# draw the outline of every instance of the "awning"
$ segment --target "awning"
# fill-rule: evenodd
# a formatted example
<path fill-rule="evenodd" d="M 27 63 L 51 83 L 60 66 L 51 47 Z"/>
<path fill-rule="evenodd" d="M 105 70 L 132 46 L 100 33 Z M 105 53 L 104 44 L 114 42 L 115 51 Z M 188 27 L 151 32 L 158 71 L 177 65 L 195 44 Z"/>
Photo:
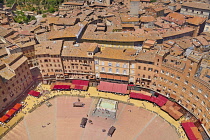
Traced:
<path fill-rule="evenodd" d="M 107 74 L 100 74 L 100 78 L 107 78 L 106 75 Z"/>
<path fill-rule="evenodd" d="M 75 88 L 75 85 L 73 83 L 70 88 L 73 89 Z"/>
<path fill-rule="evenodd" d="M 89 81 L 85 80 L 72 80 L 72 84 L 70 88 L 72 89 L 83 90 L 87 90 L 89 83 Z"/>
<path fill-rule="evenodd" d="M 134 84 L 130 84 L 127 86 L 136 86 Z"/>
<path fill-rule="evenodd" d="M 112 83 L 108 82 L 100 81 L 100 83 L 98 87 L 98 90 L 103 91 L 112 92 L 112 85 L 113 87 Z"/>
<path fill-rule="evenodd" d="M 48 75 L 52 76 L 50 75 L 55 75 L 55 73 L 53 72 L 48 72 Z"/>
<path fill-rule="evenodd" d="M 126 76 L 115 75 L 107 74 L 100 74 L 100 78 L 109 79 L 113 79 L 117 80 L 128 81 L 129 78 Z"/>
<path fill-rule="evenodd" d="M 83 86 L 77 85 L 75 85 L 74 89 L 82 90 L 83 88 Z"/>
<path fill-rule="evenodd" d="M 53 89 L 70 89 L 70 85 L 54 85 Z"/>
<path fill-rule="evenodd" d="M 114 74 L 114 79 L 117 80 L 121 80 L 121 76 L 115 75 Z"/>
<path fill-rule="evenodd" d="M 161 95 L 160 95 L 156 98 L 157 97 L 147 95 L 140 93 L 131 92 L 130 95 L 131 98 L 133 98 L 145 100 L 155 103 L 159 106 L 161 107 L 161 106 L 165 105 L 168 100 L 167 98 Z"/>
<path fill-rule="evenodd" d="M 150 96 L 152 97 L 148 100 L 154 103 L 156 99 L 156 97 L 152 96 Z"/>
<path fill-rule="evenodd" d="M 174 105 L 174 101 L 173 103 L 172 101 L 168 100 L 165 105 L 168 106 L 173 106 Z"/>
<path fill-rule="evenodd" d="M 121 80 L 124 81 L 128 81 L 129 78 L 124 76 L 121 76 Z"/>
<path fill-rule="evenodd" d="M 40 96 L 40 92 L 35 91 L 31 90 L 28 94 L 33 96 L 38 97 Z"/>
<path fill-rule="evenodd" d="M 160 95 L 157 97 L 151 96 L 149 100 L 148 98 L 148 101 L 155 103 L 159 106 L 161 107 L 161 106 L 165 105 L 168 99 L 165 97 L 161 95 Z"/>
<path fill-rule="evenodd" d="M 9 118 L 9 116 L 5 115 L 4 116 L 0 118 L 0 122 L 6 122 Z"/>
<path fill-rule="evenodd" d="M 88 86 L 89 82 L 90 81 L 84 80 L 72 80 L 72 84 L 76 85 L 87 86 Z"/>
<path fill-rule="evenodd" d="M 197 127 L 191 127 L 191 129 L 196 138 L 200 140 L 202 139 L 202 136 L 200 132 L 199 132 Z"/>
<path fill-rule="evenodd" d="M 145 100 L 149 100 L 148 101 L 150 100 L 150 96 L 146 95 L 140 93 L 130 92 L 130 97 L 133 98 Z"/>
<path fill-rule="evenodd" d="M 127 94 L 127 84 L 123 84 L 113 83 L 108 82 L 100 81 L 100 83 L 98 87 L 98 90 L 103 91 L 116 93 L 120 93 Z"/>
<path fill-rule="evenodd" d="M 22 106 L 22 105 L 18 103 L 12 108 L 15 110 L 19 110 Z"/>
<path fill-rule="evenodd" d="M 106 75 L 107 77 L 107 79 L 114 79 L 114 76 L 112 75 Z"/>
<path fill-rule="evenodd" d="M 82 90 L 85 90 L 85 92 L 88 88 L 88 86 L 83 86 Z"/>
<path fill-rule="evenodd" d="M 114 82 L 112 91 L 116 93 L 121 93 L 121 85 L 119 84 L 115 84 Z M 127 92 L 127 89 L 126 90 Z"/>
<path fill-rule="evenodd" d="M 88 86 L 89 85 L 89 81 L 85 80 L 80 80 L 80 85 L 84 86 Z"/>
<path fill-rule="evenodd" d="M 158 95 L 158 96 L 154 101 L 157 105 L 161 107 L 161 106 L 165 105 L 168 100 L 167 98 L 161 95 Z"/>
<path fill-rule="evenodd" d="M 182 125 L 182 126 L 186 133 L 186 134 L 190 140 L 197 140 L 197 139 L 194 134 L 191 128 L 191 127 L 195 127 L 194 123 L 190 122 L 185 122 L 180 124 Z"/>
<path fill-rule="evenodd" d="M 161 105 L 161 109 L 168 113 L 168 114 L 176 120 L 180 119 L 183 115 L 180 111 L 179 113 L 179 109 L 182 108 L 177 104 L 169 100 L 167 100 L 166 104 L 162 106 Z"/>
<path fill-rule="evenodd" d="M 113 87 L 112 91 L 116 93 L 120 93 L 127 94 L 127 84 L 123 84 L 113 83 Z"/>
<path fill-rule="evenodd" d="M 10 117 L 14 115 L 16 111 L 16 110 L 11 109 L 5 114 Z"/>

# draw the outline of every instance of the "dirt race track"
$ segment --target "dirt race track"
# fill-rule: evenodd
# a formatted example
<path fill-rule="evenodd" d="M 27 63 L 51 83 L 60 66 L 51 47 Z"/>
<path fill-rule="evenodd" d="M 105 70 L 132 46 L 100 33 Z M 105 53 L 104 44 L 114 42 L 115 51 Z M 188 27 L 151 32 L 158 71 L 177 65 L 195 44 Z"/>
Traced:
<path fill-rule="evenodd" d="M 54 106 L 48 107 L 44 104 L 31 113 L 24 117 L 24 119 L 5 136 L 2 140 L 111 140 L 109 139 L 116 140 L 178 140 L 179 138 L 174 128 L 170 126 L 170 124 L 162 119 L 158 115 L 144 109 L 129 105 L 120 103 L 118 105 L 117 115 L 117 119 L 108 119 L 91 115 L 97 103 L 97 99 L 89 98 L 80 98 L 81 102 L 85 103 L 85 106 L 80 108 L 78 107 L 73 107 L 72 103 L 77 101 L 78 97 L 60 96 L 62 97 L 57 97 L 49 101 Z M 82 117 L 87 117 L 88 114 L 88 120 L 92 120 L 93 124 L 87 123 L 86 128 L 81 128 L 80 124 Z M 112 137 L 107 136 L 107 132 L 112 125 L 116 127 L 116 130 Z M 106 129 L 106 132 L 102 132 L 102 129 Z"/>

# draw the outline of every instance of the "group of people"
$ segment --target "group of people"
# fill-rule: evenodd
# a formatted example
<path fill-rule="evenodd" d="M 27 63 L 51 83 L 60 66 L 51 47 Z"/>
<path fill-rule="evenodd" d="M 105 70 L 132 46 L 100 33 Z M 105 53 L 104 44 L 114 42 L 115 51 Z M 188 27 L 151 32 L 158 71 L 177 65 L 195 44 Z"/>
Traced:
<path fill-rule="evenodd" d="M 42 125 L 42 128 L 45 128 L 46 126 L 46 125 Z M 47 125 L 49 125 L 52 123 L 47 123 Z"/>

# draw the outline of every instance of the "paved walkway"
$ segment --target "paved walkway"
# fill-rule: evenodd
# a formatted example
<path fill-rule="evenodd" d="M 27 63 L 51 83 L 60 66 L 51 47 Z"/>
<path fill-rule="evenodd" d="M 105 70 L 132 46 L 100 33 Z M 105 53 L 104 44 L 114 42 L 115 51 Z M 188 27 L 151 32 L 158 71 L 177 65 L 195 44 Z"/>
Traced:
<path fill-rule="evenodd" d="M 10 128 L 11 127 L 15 126 L 16 123 L 20 120 L 26 115 L 34 110 L 43 103 L 47 100 L 54 97 L 63 95 L 72 96 L 86 97 L 87 98 L 94 97 L 98 97 L 107 98 L 120 101 L 126 103 L 130 103 L 138 107 L 143 108 L 150 111 L 155 113 L 159 116 L 161 117 L 168 122 L 171 126 L 175 128 L 176 131 L 182 140 L 187 140 L 187 138 L 184 131 L 181 127 L 180 124 L 181 120 L 177 121 L 176 121 L 158 107 L 157 106 L 153 106 L 153 104 L 145 101 L 141 101 L 132 99 L 128 100 L 129 98 L 129 96 L 128 95 L 124 96 L 122 96 L 114 94 L 102 92 L 98 92 L 95 87 L 89 87 L 89 90 L 84 92 L 84 91 L 78 92 L 80 91 L 61 91 L 59 92 L 55 91 L 51 91 L 51 93 L 42 95 L 40 98 L 36 98 L 31 96 L 27 96 L 27 97 L 23 102 L 28 105 L 24 108 L 3 127 L 0 127 L 0 135 L 3 135 L 3 133 L 7 133 L 7 132 Z M 35 89 L 38 91 L 49 90 L 50 90 L 50 85 L 41 85 Z"/>

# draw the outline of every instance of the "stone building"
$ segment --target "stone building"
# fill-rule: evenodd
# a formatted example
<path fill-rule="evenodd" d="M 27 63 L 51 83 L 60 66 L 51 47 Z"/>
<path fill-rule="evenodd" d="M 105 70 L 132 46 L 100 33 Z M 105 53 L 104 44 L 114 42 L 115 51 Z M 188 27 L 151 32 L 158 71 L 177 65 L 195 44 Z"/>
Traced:
<path fill-rule="evenodd" d="M 46 84 L 46 83 L 50 83 L 51 81 L 60 80 L 65 80 L 64 77 L 63 67 L 61 59 L 61 50 L 63 45 L 63 41 L 61 40 L 57 41 L 44 41 L 39 44 L 35 46 L 35 54 L 37 58 L 38 64 L 39 62 L 39 67 L 44 80 L 43 82 Z"/>
<path fill-rule="evenodd" d="M 134 77 L 130 76 L 131 72 L 134 76 L 134 70 L 130 71 L 130 68 L 134 69 L 135 68 L 135 64 L 132 64 L 131 66 L 131 61 L 133 61 L 135 60 L 135 56 L 134 55 L 136 51 L 133 49 L 128 49 L 110 48 L 105 48 L 102 52 L 98 53 L 94 56 L 95 64 L 95 71 L 96 79 L 110 81 L 118 82 L 123 83 L 134 82 Z"/>
<path fill-rule="evenodd" d="M 210 32 L 210 20 L 207 20 L 205 25 L 204 32 Z"/>
<path fill-rule="evenodd" d="M 136 67 L 135 72 L 135 82 L 133 82 L 137 85 L 139 85 L 146 88 L 150 88 L 154 90 L 156 90 L 156 88 L 155 86 L 157 85 L 156 80 L 160 71 L 160 63 L 161 61 L 156 55 L 158 51 L 159 50 L 144 50 L 139 53 L 138 54 L 135 60 Z"/>
<path fill-rule="evenodd" d="M 130 15 L 134 16 L 138 16 L 139 12 L 140 0 L 131 0 L 130 3 Z"/>
<path fill-rule="evenodd" d="M 209 19 L 210 17 L 210 4 L 206 3 L 190 2 L 189 2 L 182 4 L 182 5 L 180 13 L 183 14 L 187 15 L 198 16 L 203 17 Z"/>
<path fill-rule="evenodd" d="M 30 71 L 29 66 L 27 62 L 27 58 L 21 53 L 15 53 L 17 54 L 13 54 L 3 57 L 0 61 L 0 93 L 1 91 L 0 100 L 1 100 L 0 105 L 0 111 L 3 111 L 8 105 L 12 103 L 18 98 L 32 86 L 33 82 L 32 76 Z"/>
<path fill-rule="evenodd" d="M 208 114 L 206 114 L 206 111 L 209 111 L 209 106 L 207 105 L 209 101 L 209 95 L 210 91 L 209 86 L 209 81 L 205 82 L 201 79 L 199 78 L 203 77 L 207 79 L 209 71 L 209 68 L 201 69 L 206 72 L 203 76 L 199 76 L 201 75 L 196 73 L 201 73 L 200 70 L 202 58 L 203 57 L 200 53 L 192 51 L 187 57 L 187 58 L 180 56 L 166 55 L 163 59 L 160 72 L 158 76 L 156 88 L 159 89 L 156 91 L 162 92 L 160 93 L 164 94 L 170 98 L 175 99 L 180 105 L 184 106 L 187 110 L 193 114 L 198 118 L 202 120 L 202 122 L 206 128 L 210 131 Z"/>
<path fill-rule="evenodd" d="M 98 52 L 98 45 L 95 43 L 88 43 L 76 44 L 72 41 L 65 41 L 63 45 L 62 54 L 61 54 L 65 78 L 66 81 L 70 81 L 72 79 L 78 79 L 91 80 L 95 79 L 95 70 L 94 59 L 93 57 L 96 52 Z"/>

